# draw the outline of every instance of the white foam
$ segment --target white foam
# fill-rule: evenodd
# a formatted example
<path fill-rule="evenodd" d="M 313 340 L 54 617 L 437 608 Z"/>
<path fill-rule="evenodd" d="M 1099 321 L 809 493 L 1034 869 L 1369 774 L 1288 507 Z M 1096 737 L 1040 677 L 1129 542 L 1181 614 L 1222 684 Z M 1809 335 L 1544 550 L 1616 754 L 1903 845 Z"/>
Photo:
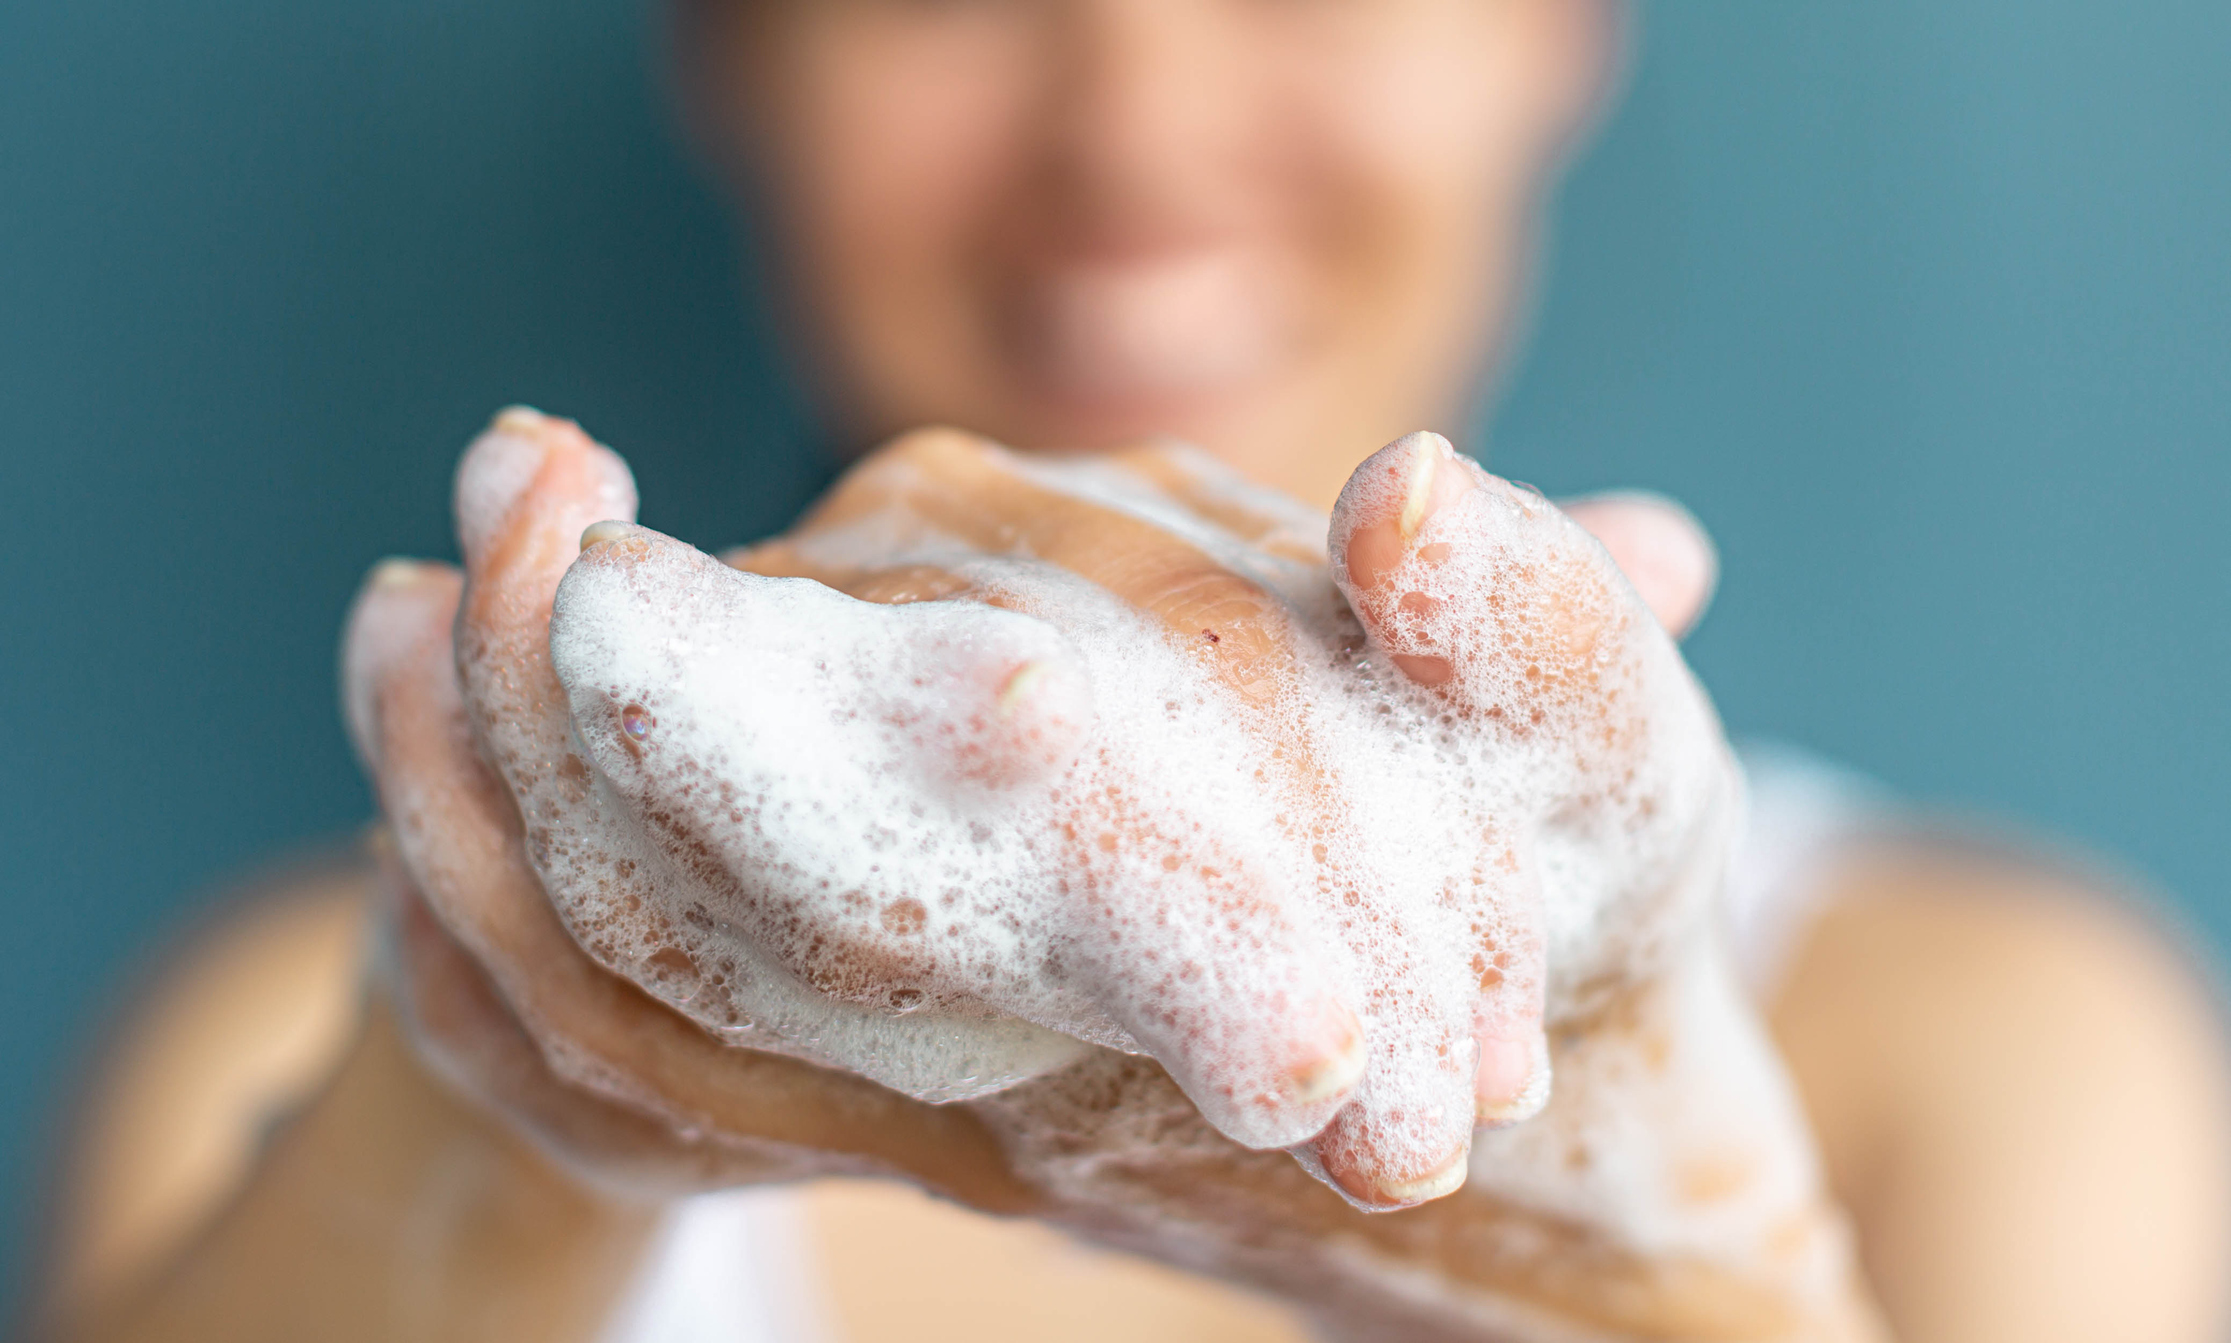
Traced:
<path fill-rule="evenodd" d="M 1524 1026 L 1545 995 L 1552 1028 L 1684 948 L 1717 873 L 1664 880 L 1730 803 L 1729 767 L 1708 706 L 1599 549 L 1539 499 L 1488 479 L 1428 521 L 1393 588 L 1436 600 L 1383 615 L 1386 645 L 1448 658 L 1459 673 L 1455 692 L 1421 690 L 1372 649 L 1325 565 L 1271 555 L 1103 464 L 1014 460 L 1009 468 L 1036 485 L 1149 520 L 1252 579 L 1278 646 L 1239 691 L 1202 641 L 1029 554 L 985 556 L 894 510 L 803 542 L 823 563 L 938 565 L 970 581 L 972 600 L 872 606 L 805 580 L 758 578 L 640 528 L 584 554 L 559 588 L 550 648 L 593 779 L 552 825 L 543 872 L 576 936 L 598 957 L 729 1039 L 850 1069 L 927 1100 L 979 1097 L 1065 1064 L 1089 1044 L 1155 1054 L 1221 1130 L 1254 1147 L 1299 1144 L 1338 1116 L 1352 1160 L 1420 1171 L 1471 1135 L 1477 1033 Z M 1283 1049 L 1334 1001 L 1361 1018 L 1367 1055 L 1352 1096 L 1296 1095 Z M 1198 463 L 1206 487 L 1278 519 L 1290 542 L 1297 508 Z M 1341 507 L 1346 519 L 1384 513 L 1401 481 L 1364 474 Z"/>

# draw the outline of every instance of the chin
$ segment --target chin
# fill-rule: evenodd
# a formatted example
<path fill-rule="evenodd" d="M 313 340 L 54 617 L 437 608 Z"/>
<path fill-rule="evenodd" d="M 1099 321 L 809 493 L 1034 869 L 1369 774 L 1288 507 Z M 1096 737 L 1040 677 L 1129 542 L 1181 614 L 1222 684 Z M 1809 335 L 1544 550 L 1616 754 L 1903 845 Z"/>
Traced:
<path fill-rule="evenodd" d="M 1266 438 L 1266 427 L 1295 418 L 1264 385 L 1259 384 L 1179 393 L 1072 396 L 1040 395 L 1020 421 L 1030 429 L 1028 446 L 1057 451 L 1087 452 L 1114 449 L 1154 439 L 1177 439 L 1230 459 L 1243 452 L 1246 445 Z"/>

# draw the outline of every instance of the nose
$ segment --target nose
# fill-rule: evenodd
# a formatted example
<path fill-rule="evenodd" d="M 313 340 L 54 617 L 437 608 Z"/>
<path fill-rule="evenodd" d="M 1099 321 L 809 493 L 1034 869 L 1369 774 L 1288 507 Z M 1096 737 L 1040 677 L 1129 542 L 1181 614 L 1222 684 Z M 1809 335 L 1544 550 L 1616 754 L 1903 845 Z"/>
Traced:
<path fill-rule="evenodd" d="M 1044 160 L 1059 195 L 1114 244 L 1157 241 L 1131 237 L 1136 231 L 1150 234 L 1182 204 L 1193 214 L 1203 199 L 1213 199 L 1241 132 L 1237 113 L 1245 102 L 1226 0 L 1056 0 L 1055 58 L 1048 63 L 1049 114 L 1043 121 L 1049 151 Z"/>

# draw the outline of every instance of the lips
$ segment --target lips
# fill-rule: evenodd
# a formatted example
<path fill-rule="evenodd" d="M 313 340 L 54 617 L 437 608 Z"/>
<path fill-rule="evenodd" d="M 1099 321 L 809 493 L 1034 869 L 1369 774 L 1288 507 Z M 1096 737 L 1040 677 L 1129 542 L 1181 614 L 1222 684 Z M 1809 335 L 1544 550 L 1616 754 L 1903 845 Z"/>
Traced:
<path fill-rule="evenodd" d="M 1259 380 L 1282 362 L 1290 348 L 1292 323 L 1270 265 L 1234 247 L 1195 247 L 1121 256 L 1068 260 L 1039 268 L 1021 287 L 1010 332 L 1018 364 L 1045 392 L 1056 399 L 1103 404 L 1151 404 L 1198 397 Z"/>

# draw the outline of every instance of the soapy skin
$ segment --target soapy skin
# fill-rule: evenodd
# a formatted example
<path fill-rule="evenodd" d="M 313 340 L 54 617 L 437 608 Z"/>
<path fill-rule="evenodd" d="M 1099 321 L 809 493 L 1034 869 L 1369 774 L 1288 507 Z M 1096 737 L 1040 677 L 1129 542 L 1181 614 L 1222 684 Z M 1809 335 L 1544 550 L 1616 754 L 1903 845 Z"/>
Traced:
<path fill-rule="evenodd" d="M 1026 460 L 961 434 L 920 434 L 858 469 L 823 508 L 813 536 L 765 558 L 846 578 L 876 603 L 804 577 L 763 578 L 627 522 L 632 491 L 618 459 L 588 449 L 576 508 L 612 518 L 544 517 L 522 538 L 506 524 L 546 423 L 511 415 L 460 468 L 460 523 L 472 569 L 459 665 L 482 745 L 520 802 L 535 867 L 576 939 L 601 962 L 733 1041 L 851 1070 L 928 1101 L 986 1095 L 1073 1061 L 1086 1044 L 1155 1055 L 1216 1127 L 1247 1147 L 1291 1147 L 1367 1207 L 1412 1204 L 1460 1185 L 1474 1126 L 1529 1118 L 1551 1089 L 1543 1012 L 1553 965 L 1565 1015 L 1653 948 L 1674 917 L 1660 878 L 1729 801 L 1675 768 L 1725 769 L 1704 704 L 1600 547 L 1542 500 L 1487 477 L 1431 435 L 1402 440 L 1363 465 L 1334 513 L 1329 557 L 1314 553 L 1307 520 L 1203 458 L 1173 448 L 1082 464 Z M 1038 495 L 1013 536 L 970 535 L 927 480 Z M 1121 575 L 1111 593 L 1064 564 L 1065 509 L 1114 510 L 1136 535 L 1095 536 Z M 566 537 L 586 533 L 553 598 L 547 660 L 565 694 L 527 699 L 535 630 L 503 619 L 545 592 Z"/>
<path fill-rule="evenodd" d="M 1330 523 L 1173 448 L 1056 464 L 946 432 L 912 436 L 859 466 L 795 533 L 722 564 L 633 525 L 625 468 L 567 424 L 512 412 L 476 446 L 459 474 L 467 589 L 434 570 L 384 574 L 358 606 L 348 656 L 351 716 L 394 825 L 407 980 L 437 1056 L 527 1050 L 547 1082 L 480 1084 L 533 1130 L 636 1183 L 676 1186 L 834 1170 L 897 1170 L 979 1205 L 1051 1217 L 1102 1239 L 1283 1290 L 1364 1336 L 1470 1337 L 1864 1337 L 1839 1226 L 1821 1202 L 1801 1121 L 1715 946 L 1709 912 L 1737 790 L 1715 723 L 1669 641 L 1596 543 L 1538 496 L 1487 477 L 1425 435 L 1394 444 L 1361 467 Z M 1402 1218 L 1347 1224 L 1307 1194 L 1308 1170 L 1366 1210 L 1438 1201 Z M 460 950 L 490 978 L 474 1013 L 439 1008 Z M 921 1106 L 854 1073 L 947 1103 Z M 605 1098 L 544 1105 L 565 1087 Z"/>

